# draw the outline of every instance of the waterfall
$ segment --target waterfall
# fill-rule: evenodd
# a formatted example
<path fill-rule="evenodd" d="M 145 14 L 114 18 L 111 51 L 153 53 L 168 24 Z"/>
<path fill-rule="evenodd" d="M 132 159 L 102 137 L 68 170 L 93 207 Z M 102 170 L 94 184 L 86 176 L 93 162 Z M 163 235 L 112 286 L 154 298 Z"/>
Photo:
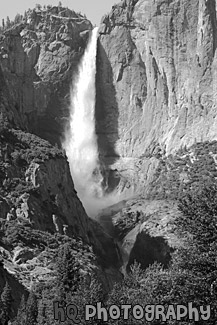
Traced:
<path fill-rule="evenodd" d="M 63 146 L 66 152 L 69 161 L 71 174 L 74 182 L 75 188 L 89 216 L 94 217 L 97 215 L 98 211 L 121 200 L 115 191 L 109 195 L 105 195 L 102 184 L 103 184 L 103 178 L 99 161 L 97 138 L 95 131 L 95 103 L 96 91 L 95 87 L 96 63 L 98 28 L 94 28 L 86 50 L 80 64 L 77 78 L 72 83 L 70 98 L 70 114 L 69 127 L 65 134 L 65 139 Z"/>
<path fill-rule="evenodd" d="M 102 182 L 103 178 L 100 171 L 100 166 L 98 158 L 98 154 L 97 139 L 95 131 L 95 98 L 96 94 L 95 87 L 96 63 L 97 43 L 97 36 L 98 28 L 94 28 L 86 50 L 80 64 L 77 78 L 72 83 L 70 98 L 70 123 L 68 131 L 66 131 L 65 138 L 63 145 L 69 160 L 71 174 L 79 197 L 82 201 L 87 211 L 92 214 L 90 206 L 94 205 L 93 200 L 96 200 L 103 196 Z"/>

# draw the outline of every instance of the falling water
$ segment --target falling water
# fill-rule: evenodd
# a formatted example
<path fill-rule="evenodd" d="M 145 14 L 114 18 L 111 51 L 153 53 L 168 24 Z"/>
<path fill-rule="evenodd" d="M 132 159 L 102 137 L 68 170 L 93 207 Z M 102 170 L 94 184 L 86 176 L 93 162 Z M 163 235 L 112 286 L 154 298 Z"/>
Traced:
<path fill-rule="evenodd" d="M 88 214 L 92 217 L 96 216 L 99 210 L 115 203 L 120 199 L 116 192 L 109 195 L 105 195 L 102 184 L 103 184 L 103 178 L 99 161 L 97 141 L 95 130 L 95 102 L 96 92 L 95 87 L 96 65 L 97 41 L 97 35 L 98 29 L 94 28 L 87 47 L 79 67 L 78 76 L 72 83 L 70 101 L 70 125 L 65 135 L 65 139 L 63 146 L 68 157 L 71 173 L 78 195 L 82 202 Z"/>
<path fill-rule="evenodd" d="M 77 78 L 73 82 L 71 90 L 70 119 L 70 126 L 68 131 L 66 132 L 65 141 L 63 145 L 69 160 L 71 172 L 76 189 L 87 211 L 90 210 L 90 205 L 93 205 L 93 200 L 103 196 L 103 191 L 102 184 L 103 178 L 100 171 L 100 166 L 98 158 L 98 154 L 97 139 L 95 131 L 95 86 L 96 64 L 97 40 L 97 36 L 98 28 L 93 29 L 87 48 L 81 61 Z"/>

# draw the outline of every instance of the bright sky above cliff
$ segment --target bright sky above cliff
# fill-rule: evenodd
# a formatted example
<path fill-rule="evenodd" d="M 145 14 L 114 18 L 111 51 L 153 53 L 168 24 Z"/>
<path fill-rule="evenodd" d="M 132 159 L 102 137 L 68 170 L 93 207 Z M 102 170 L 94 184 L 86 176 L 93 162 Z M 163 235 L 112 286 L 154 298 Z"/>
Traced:
<path fill-rule="evenodd" d="M 62 0 L 62 5 L 81 13 L 86 14 L 87 18 L 94 24 L 99 25 L 102 16 L 110 11 L 113 4 L 120 2 L 120 0 Z M 34 8 L 36 3 L 43 5 L 51 4 L 52 5 L 57 5 L 59 2 L 59 0 L 18 0 L 2 0 L 0 6 L 0 24 L 1 26 L 2 18 L 6 19 L 7 15 L 12 21 L 17 13 L 23 14 L 26 9 L 30 8 Z"/>

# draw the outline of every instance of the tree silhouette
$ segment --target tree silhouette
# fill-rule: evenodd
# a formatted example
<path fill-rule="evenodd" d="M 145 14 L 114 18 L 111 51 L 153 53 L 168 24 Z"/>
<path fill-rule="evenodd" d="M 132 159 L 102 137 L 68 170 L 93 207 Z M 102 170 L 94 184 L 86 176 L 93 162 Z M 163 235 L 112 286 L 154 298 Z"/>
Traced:
<path fill-rule="evenodd" d="M 2 304 L 0 319 L 2 325 L 7 325 L 10 318 L 11 308 L 13 298 L 12 300 L 12 298 L 11 289 L 7 281 L 1 295 L 1 306 Z"/>
<path fill-rule="evenodd" d="M 26 305 L 26 325 L 35 325 L 36 323 L 38 311 L 37 302 L 37 298 L 34 292 L 32 291 L 30 291 L 29 297 L 28 297 Z"/>
<path fill-rule="evenodd" d="M 24 294 L 21 299 L 21 300 L 18 310 L 17 315 L 14 321 L 13 320 L 13 325 L 22 325 L 26 324 L 26 304 Z"/>
<path fill-rule="evenodd" d="M 11 22 L 9 16 L 7 16 L 6 21 L 6 28 L 10 28 L 11 26 Z"/>
<path fill-rule="evenodd" d="M 75 291 L 79 283 L 80 273 L 79 275 L 79 270 L 80 266 L 76 259 L 73 255 L 71 245 L 67 243 L 60 247 L 58 254 L 57 263 L 57 274 L 58 272 L 57 280 L 57 284 L 58 286 L 61 299 L 64 299 L 65 295 L 65 293 L 71 291 Z"/>

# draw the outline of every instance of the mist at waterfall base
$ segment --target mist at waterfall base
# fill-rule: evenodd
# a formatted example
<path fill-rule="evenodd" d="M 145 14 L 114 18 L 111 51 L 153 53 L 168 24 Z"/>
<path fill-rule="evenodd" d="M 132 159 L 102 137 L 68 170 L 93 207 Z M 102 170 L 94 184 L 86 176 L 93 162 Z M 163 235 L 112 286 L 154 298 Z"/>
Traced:
<path fill-rule="evenodd" d="M 103 187 L 103 178 L 100 165 L 97 142 L 97 137 L 95 131 L 95 102 L 96 92 L 95 88 L 96 62 L 98 29 L 94 27 L 86 50 L 80 64 L 77 78 L 72 83 L 70 98 L 70 116 L 69 127 L 66 132 L 63 146 L 66 152 L 69 162 L 71 174 L 74 182 L 75 188 L 89 216 L 94 217 L 97 215 L 98 211 L 119 201 L 117 193 L 112 193 L 108 195 L 105 195 Z"/>

